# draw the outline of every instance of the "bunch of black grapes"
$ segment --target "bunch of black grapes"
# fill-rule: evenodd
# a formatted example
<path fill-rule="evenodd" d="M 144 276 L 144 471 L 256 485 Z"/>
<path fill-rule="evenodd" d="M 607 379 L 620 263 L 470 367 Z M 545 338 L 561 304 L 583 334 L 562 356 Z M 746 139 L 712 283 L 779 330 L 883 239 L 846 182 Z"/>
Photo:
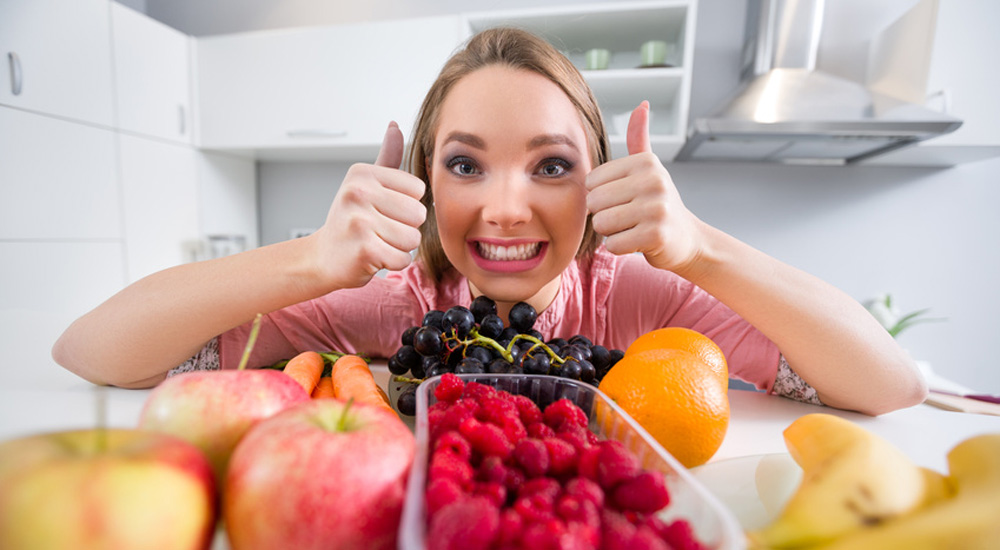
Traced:
<path fill-rule="evenodd" d="M 444 311 L 432 310 L 425 315 L 420 325 L 408 328 L 401 337 L 401 346 L 388 362 L 390 372 L 399 377 L 407 374 L 415 382 L 446 373 L 465 374 L 518 374 L 553 375 L 578 380 L 596 385 L 623 355 L 621 350 L 610 350 L 582 335 L 544 340 L 543 335 L 533 327 L 538 315 L 531 305 L 521 301 L 509 311 L 509 326 L 505 327 L 493 300 L 483 295 L 473 300 L 469 308 L 456 306 Z M 398 411 L 410 415 L 415 414 L 415 384 L 400 393 L 397 402 Z"/>

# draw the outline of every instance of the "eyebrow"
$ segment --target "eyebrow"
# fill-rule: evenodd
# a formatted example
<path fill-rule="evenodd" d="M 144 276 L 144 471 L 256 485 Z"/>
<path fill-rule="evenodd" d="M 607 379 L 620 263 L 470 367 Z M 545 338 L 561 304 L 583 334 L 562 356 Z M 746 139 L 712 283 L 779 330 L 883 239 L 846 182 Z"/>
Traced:
<path fill-rule="evenodd" d="M 549 145 L 566 145 L 576 150 L 580 150 L 575 141 L 565 134 L 553 133 L 555 134 L 545 134 L 539 135 L 531 139 L 525 149 L 530 150 Z M 473 134 L 464 132 L 453 131 L 444 139 L 443 144 L 446 144 L 452 141 L 460 142 L 481 150 L 486 150 L 486 145 L 483 139 Z"/>
<path fill-rule="evenodd" d="M 575 141 L 565 134 L 544 134 L 532 138 L 529 142 L 527 148 L 529 150 L 549 145 L 566 145 L 578 151 L 579 149 Z"/>
<path fill-rule="evenodd" d="M 470 146 L 484 151 L 486 148 L 485 142 L 479 137 L 469 133 L 453 131 L 445 139 L 442 144 L 446 144 L 452 141 L 455 141 L 466 144 Z"/>

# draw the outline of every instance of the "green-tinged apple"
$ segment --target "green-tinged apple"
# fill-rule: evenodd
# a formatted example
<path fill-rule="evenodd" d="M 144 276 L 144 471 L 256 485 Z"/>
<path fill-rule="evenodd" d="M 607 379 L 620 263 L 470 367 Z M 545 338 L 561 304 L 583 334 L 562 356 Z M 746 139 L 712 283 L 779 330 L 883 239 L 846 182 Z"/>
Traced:
<path fill-rule="evenodd" d="M 388 550 L 396 548 L 397 534 L 404 499 L 407 477 L 415 452 L 414 435 L 392 411 L 380 407 L 332 399 L 322 399 L 295 406 L 260 423 L 249 431 L 233 453 L 223 490 L 223 515 L 230 544 L 234 550 L 287 548 Z"/>
<path fill-rule="evenodd" d="M 204 549 L 210 546 L 216 523 L 216 486 L 210 465 L 201 451 L 186 441 L 169 435 L 139 430 L 93 429 L 33 435 L 0 443 L 0 549 L 162 549 L 167 550 Z"/>
<path fill-rule="evenodd" d="M 217 479 L 224 479 L 226 466 L 237 443 L 253 425 L 297 403 L 309 401 L 310 397 L 299 383 L 282 372 L 268 369 L 255 370 L 201 371 L 180 374 L 167 379 L 151 392 L 140 415 L 139 427 L 172 434 L 188 440 L 203 451 L 211 463 Z"/>

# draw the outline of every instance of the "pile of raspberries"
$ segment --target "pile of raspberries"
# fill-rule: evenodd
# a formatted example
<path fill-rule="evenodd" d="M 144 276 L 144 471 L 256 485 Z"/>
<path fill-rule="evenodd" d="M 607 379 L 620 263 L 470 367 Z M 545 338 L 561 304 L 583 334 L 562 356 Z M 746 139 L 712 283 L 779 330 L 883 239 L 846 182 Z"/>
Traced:
<path fill-rule="evenodd" d="M 588 427 L 588 416 L 569 399 L 556 400 L 542 411 L 529 397 L 511 394 L 477 382 L 465 383 L 454 374 L 445 374 L 434 391 L 437 401 L 428 411 L 430 457 L 425 497 L 428 524 L 426 540 L 428 550 L 501 550 L 514 549 L 699 550 L 705 547 L 696 539 L 689 523 L 682 519 L 665 522 L 656 514 L 671 501 L 663 473 L 643 469 L 637 457 L 616 440 L 600 440 Z"/>

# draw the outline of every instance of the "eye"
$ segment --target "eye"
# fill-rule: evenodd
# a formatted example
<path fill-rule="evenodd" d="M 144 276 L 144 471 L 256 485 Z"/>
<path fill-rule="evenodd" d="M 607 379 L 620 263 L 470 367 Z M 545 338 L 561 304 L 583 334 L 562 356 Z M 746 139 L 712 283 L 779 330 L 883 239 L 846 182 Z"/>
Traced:
<path fill-rule="evenodd" d="M 573 164 L 563 159 L 555 158 L 543 160 L 538 171 L 540 175 L 550 178 L 556 178 L 564 175 L 572 169 Z"/>
<path fill-rule="evenodd" d="M 473 160 L 467 157 L 454 157 L 446 162 L 446 167 L 454 174 L 465 177 L 477 175 L 478 169 Z"/>

